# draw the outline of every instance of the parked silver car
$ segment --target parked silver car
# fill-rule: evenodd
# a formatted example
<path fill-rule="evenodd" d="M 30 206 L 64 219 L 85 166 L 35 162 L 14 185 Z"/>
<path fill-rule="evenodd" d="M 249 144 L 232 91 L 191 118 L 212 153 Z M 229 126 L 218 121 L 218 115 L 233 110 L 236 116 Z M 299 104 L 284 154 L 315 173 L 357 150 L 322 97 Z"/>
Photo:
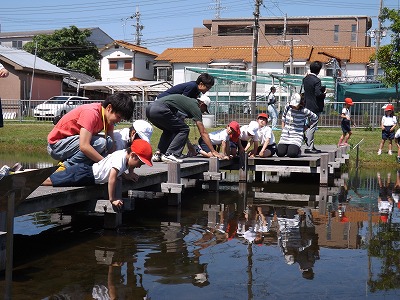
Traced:
<path fill-rule="evenodd" d="M 52 119 L 58 116 L 62 116 L 84 102 L 82 101 L 90 99 L 86 97 L 72 96 L 55 96 L 50 98 L 50 99 L 39 105 L 34 108 L 34 117 L 39 120 L 44 119 Z"/>

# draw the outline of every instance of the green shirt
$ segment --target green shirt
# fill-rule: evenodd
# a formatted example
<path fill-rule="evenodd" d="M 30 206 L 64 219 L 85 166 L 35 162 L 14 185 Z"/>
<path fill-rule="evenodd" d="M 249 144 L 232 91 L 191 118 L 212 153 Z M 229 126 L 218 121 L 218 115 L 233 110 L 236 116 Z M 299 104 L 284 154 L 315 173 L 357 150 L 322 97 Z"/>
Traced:
<path fill-rule="evenodd" d="M 186 118 L 191 118 L 195 121 L 199 121 L 202 122 L 202 113 L 198 104 L 198 100 L 196 99 L 190 98 L 186 96 L 178 94 L 172 94 L 161 98 L 157 100 L 167 105 L 175 115 L 178 111 Z"/>

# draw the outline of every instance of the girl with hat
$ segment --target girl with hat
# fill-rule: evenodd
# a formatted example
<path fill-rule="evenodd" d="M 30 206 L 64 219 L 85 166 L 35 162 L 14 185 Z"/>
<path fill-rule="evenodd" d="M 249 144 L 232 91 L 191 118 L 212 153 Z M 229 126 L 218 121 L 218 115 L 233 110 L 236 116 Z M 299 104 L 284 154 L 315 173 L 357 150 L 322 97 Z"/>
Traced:
<path fill-rule="evenodd" d="M 377 154 L 381 156 L 382 150 L 386 140 L 388 140 L 389 145 L 388 148 L 388 154 L 392 156 L 392 142 L 395 137 L 395 130 L 397 123 L 397 119 L 395 115 L 394 114 L 394 106 L 391 104 L 387 104 L 384 109 L 385 113 L 383 117 L 382 118 L 381 124 L 382 134 L 382 139 Z"/>
<path fill-rule="evenodd" d="M 341 117 L 342 118 L 341 123 L 342 134 L 338 142 L 338 147 L 343 146 L 348 146 L 348 143 L 347 143 L 349 139 L 352 134 L 351 127 L 351 120 L 350 107 L 354 105 L 354 104 L 351 98 L 345 98 L 345 104 L 342 110 Z"/>

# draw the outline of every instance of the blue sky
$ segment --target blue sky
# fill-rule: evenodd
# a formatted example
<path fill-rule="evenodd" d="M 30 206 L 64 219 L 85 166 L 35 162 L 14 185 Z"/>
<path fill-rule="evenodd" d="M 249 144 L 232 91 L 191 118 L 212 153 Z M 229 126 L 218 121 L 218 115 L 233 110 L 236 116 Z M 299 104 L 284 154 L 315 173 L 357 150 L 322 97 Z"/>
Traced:
<path fill-rule="evenodd" d="M 80 28 L 99 27 L 114 39 L 124 40 L 130 42 L 134 42 L 135 20 L 131 18 L 138 8 L 140 15 L 140 24 L 145 27 L 142 31 L 142 46 L 146 47 L 155 52 L 160 53 L 167 48 L 176 47 L 192 47 L 192 35 L 194 27 L 203 27 L 203 19 L 214 19 L 217 13 L 215 7 L 219 1 L 221 8 L 219 14 L 221 18 L 253 18 L 255 0 L 142 0 L 138 1 L 126 0 L 71 0 L 67 1 L 51 0 L 27 0 L 9 1 L 3 0 L 1 6 L 0 23 L 2 32 L 24 31 L 50 29 L 57 29 L 74 25 Z M 377 28 L 376 16 L 378 15 L 380 0 L 264 0 L 260 10 L 261 17 L 282 16 L 318 16 L 341 15 L 367 15 L 373 18 L 372 30 Z M 400 0 L 384 0 L 384 6 L 397 9 L 400 4 Z M 382 43 L 388 43 L 388 37 Z"/>

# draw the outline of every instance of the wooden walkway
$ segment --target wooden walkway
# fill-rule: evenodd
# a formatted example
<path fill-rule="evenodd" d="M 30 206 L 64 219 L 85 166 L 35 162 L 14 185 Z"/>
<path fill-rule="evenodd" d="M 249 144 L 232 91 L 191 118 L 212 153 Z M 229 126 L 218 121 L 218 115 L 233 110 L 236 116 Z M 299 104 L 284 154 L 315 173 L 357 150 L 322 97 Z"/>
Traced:
<path fill-rule="evenodd" d="M 189 186 L 189 179 L 207 181 L 211 190 L 218 190 L 220 181 L 223 180 L 223 169 L 230 169 L 239 170 L 239 182 L 246 184 L 249 172 L 255 172 L 256 181 L 261 181 L 262 176 L 273 176 L 290 173 L 298 173 L 319 174 L 319 185 L 327 186 L 329 177 L 339 170 L 349 157 L 347 153 L 349 147 L 323 146 L 318 146 L 323 152 L 319 154 L 303 154 L 298 158 L 280 158 L 275 156 L 270 158 L 250 158 L 242 160 L 236 159 L 231 161 L 219 160 L 215 158 L 208 159 L 199 157 L 185 159 L 183 163 L 154 163 L 153 167 L 144 166 L 134 171 L 140 176 L 138 182 L 131 182 L 123 181 L 119 189 L 120 195 L 129 191 L 134 198 L 152 198 L 158 196 L 167 196 L 170 203 L 175 205 L 180 203 L 182 193 L 185 187 Z M 116 227 L 122 222 L 122 213 L 114 209 L 108 200 L 107 185 L 100 185 L 85 187 L 71 187 L 59 188 L 39 186 L 42 181 L 52 172 L 54 168 L 33 171 L 28 171 L 8 176 L 0 181 L 0 271 L 5 269 L 5 262 L 13 257 L 6 258 L 5 249 L 12 249 L 13 219 L 19 216 L 78 203 L 85 202 L 88 211 L 103 213 L 105 218 L 105 227 Z M 133 206 L 133 200 L 124 198 L 124 210 L 130 210 Z M 261 193 L 257 197 L 262 198 Z"/>

